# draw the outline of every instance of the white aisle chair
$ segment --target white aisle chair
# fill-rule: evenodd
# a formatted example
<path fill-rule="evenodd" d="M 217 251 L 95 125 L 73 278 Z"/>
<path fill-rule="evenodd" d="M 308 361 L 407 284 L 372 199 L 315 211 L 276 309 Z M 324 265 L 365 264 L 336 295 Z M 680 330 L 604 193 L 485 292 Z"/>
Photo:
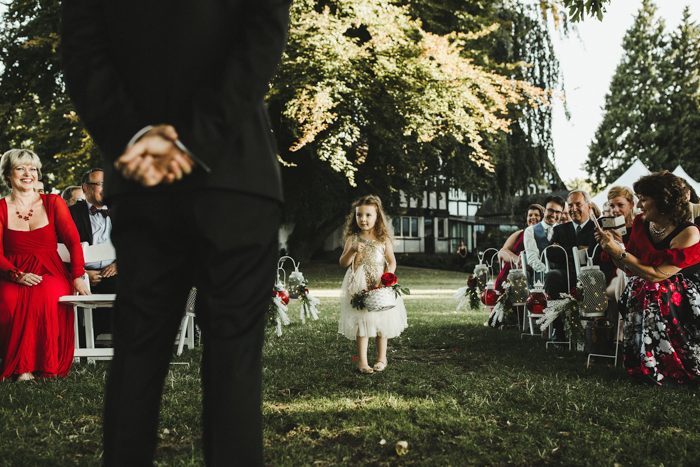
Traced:
<path fill-rule="evenodd" d="M 194 320 L 195 316 L 194 312 L 196 300 L 197 291 L 196 287 L 192 287 L 188 296 L 185 309 L 185 313 L 182 319 L 179 334 L 177 337 L 178 346 L 177 347 L 177 356 L 181 356 L 185 344 L 187 344 L 188 349 L 192 350 L 195 346 L 195 329 Z"/>
<path fill-rule="evenodd" d="M 567 289 L 570 282 L 570 272 L 567 252 L 563 247 L 557 244 L 552 244 L 548 246 L 541 252 L 540 256 L 545 258 L 544 259 L 546 270 L 545 274 L 550 271 L 550 266 L 546 251 L 548 248 L 557 248 L 562 250 L 565 256 L 566 272 L 566 279 Z M 545 344 L 545 349 L 548 349 L 550 345 L 554 346 L 561 345 L 568 345 L 568 350 L 572 350 L 572 340 L 570 334 L 566 341 L 556 341 L 548 340 Z M 552 325 L 550 325 L 547 332 L 548 338 L 551 339 L 554 335 L 554 329 Z M 548 306 L 549 306 L 556 300 L 550 300 Z M 574 255 L 575 259 L 576 262 L 576 255 Z"/>
<path fill-rule="evenodd" d="M 614 352 L 610 354 L 589 353 L 587 357 L 587 368 L 590 368 L 591 359 L 592 357 L 605 358 L 609 358 L 614 360 L 614 367 L 616 367 L 618 359 L 620 343 L 620 338 L 619 333 L 622 325 L 624 327 L 624 321 L 618 312 L 618 317 L 615 329 L 615 337 Z M 577 274 L 580 274 L 580 269 L 582 264 L 586 264 L 587 258 L 587 250 L 578 250 L 578 254 L 576 254 L 576 247 L 574 247 L 574 258 Z M 621 277 L 625 284 L 628 280 L 627 274 L 623 274 Z"/>
<path fill-rule="evenodd" d="M 73 295 L 60 297 L 59 302 L 73 305 L 74 309 L 75 349 L 74 357 L 78 360 L 82 357 L 88 357 L 88 362 L 93 363 L 97 359 L 111 359 L 114 351 L 112 347 L 96 348 L 92 315 L 93 309 L 106 308 L 113 308 L 116 294 L 94 294 L 89 296 Z M 191 288 L 185 308 L 185 313 L 181 322 L 180 331 L 176 340 L 178 357 L 182 354 L 185 343 L 190 350 L 195 347 L 194 309 L 196 296 L 196 288 Z M 112 244 L 108 243 L 91 246 L 86 241 L 82 245 L 85 262 L 104 261 L 116 258 L 116 253 Z M 84 347 L 80 347 L 79 341 L 78 308 L 82 309 L 83 313 L 86 339 Z M 64 262 L 69 262 L 71 258 L 65 244 L 58 244 L 59 255 Z M 89 281 L 86 274 L 85 280 L 89 289 Z"/>
<path fill-rule="evenodd" d="M 115 294 L 93 294 L 91 295 L 69 295 L 60 297 L 58 302 L 72 305 L 74 310 L 75 348 L 74 358 L 79 361 L 80 357 L 86 357 L 89 363 L 94 363 L 96 359 L 111 359 L 114 351 L 112 347 L 96 348 L 93 322 L 93 310 L 110 308 L 114 307 Z M 82 246 L 84 259 L 86 263 L 112 260 L 116 259 L 116 251 L 111 243 L 93 245 L 83 242 Z M 79 341 L 78 309 L 81 309 L 83 313 L 85 333 L 85 347 L 81 347 Z M 64 262 L 70 262 L 70 255 L 65 245 L 58 244 L 59 255 Z M 89 289 L 89 280 L 86 273 L 84 279 Z"/>
<path fill-rule="evenodd" d="M 541 337 L 544 335 L 542 330 L 540 332 L 536 322 L 543 314 L 534 314 L 529 311 L 526 305 L 523 308 L 523 317 L 521 335 L 521 340 L 523 336 L 536 336 Z M 528 275 L 527 268 L 527 256 L 525 250 L 521 254 L 521 259 L 527 280 L 528 278 L 528 285 L 530 278 Z M 533 288 L 539 274 L 541 278 L 541 282 L 544 283 L 544 279 L 545 273 L 538 273 L 533 270 L 532 279 Z M 547 257 L 545 255 L 544 262 L 547 270 L 549 270 L 549 265 Z"/>

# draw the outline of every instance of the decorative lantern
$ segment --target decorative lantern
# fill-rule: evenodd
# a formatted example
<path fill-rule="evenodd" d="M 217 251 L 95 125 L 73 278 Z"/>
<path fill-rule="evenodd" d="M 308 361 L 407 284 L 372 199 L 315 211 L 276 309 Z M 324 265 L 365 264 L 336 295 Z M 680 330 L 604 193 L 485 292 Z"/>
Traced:
<path fill-rule="evenodd" d="M 511 303 L 519 304 L 524 303 L 528 297 L 528 288 L 526 275 L 522 269 L 513 268 L 509 272 L 507 278 L 510 285 Z"/>
<path fill-rule="evenodd" d="M 481 300 L 483 304 L 489 307 L 495 306 L 498 300 L 498 292 L 494 289 L 494 285 L 493 281 L 489 281 L 486 286 L 482 292 L 481 296 Z"/>
<path fill-rule="evenodd" d="M 486 264 L 480 262 L 475 266 L 474 271 L 474 276 L 477 280 L 480 287 L 485 287 L 489 276 L 489 270 Z"/>
<path fill-rule="evenodd" d="M 579 309 L 582 318 L 596 318 L 605 316 L 608 302 L 605 292 L 606 282 L 605 276 L 598 266 L 589 265 L 581 267 L 580 273 L 578 279 L 582 294 Z"/>
<path fill-rule="evenodd" d="M 534 284 L 534 288 L 530 290 L 530 295 L 527 297 L 526 306 L 530 313 L 535 314 L 543 314 L 545 309 L 547 306 L 547 297 L 544 290 L 542 283 L 538 281 Z"/>

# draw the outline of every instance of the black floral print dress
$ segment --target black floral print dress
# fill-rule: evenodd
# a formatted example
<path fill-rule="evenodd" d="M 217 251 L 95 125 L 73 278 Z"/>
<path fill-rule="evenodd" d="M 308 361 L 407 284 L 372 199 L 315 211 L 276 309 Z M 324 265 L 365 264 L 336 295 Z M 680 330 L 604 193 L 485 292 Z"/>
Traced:
<path fill-rule="evenodd" d="M 635 220 L 627 250 L 639 259 L 641 263 L 650 266 L 669 264 L 682 268 L 677 274 L 659 282 L 651 282 L 636 276 L 631 277 L 620 299 L 620 303 L 625 322 L 624 329 L 624 365 L 628 374 L 659 385 L 668 380 L 681 384 L 700 381 L 700 243 L 684 249 L 670 249 L 671 240 L 684 229 L 694 224 L 688 223 L 680 225 L 668 236 L 658 243 L 653 242 L 646 223 L 638 216 Z"/>

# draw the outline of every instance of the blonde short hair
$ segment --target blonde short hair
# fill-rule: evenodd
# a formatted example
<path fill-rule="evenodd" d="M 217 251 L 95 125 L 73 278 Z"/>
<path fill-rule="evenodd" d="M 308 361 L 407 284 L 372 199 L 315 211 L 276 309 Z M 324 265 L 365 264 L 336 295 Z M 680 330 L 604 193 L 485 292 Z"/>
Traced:
<path fill-rule="evenodd" d="M 3 182 L 8 188 L 12 188 L 10 181 L 12 169 L 23 163 L 32 165 L 37 168 L 37 181 L 42 179 L 41 170 L 42 164 L 40 159 L 37 154 L 30 150 L 22 149 L 11 149 L 4 153 L 0 159 L 0 173 Z"/>
<path fill-rule="evenodd" d="M 634 194 L 630 188 L 623 186 L 614 186 L 609 189 L 607 197 L 609 201 L 610 201 L 617 197 L 622 197 L 629 201 L 632 206 L 636 205 L 634 199 Z"/>

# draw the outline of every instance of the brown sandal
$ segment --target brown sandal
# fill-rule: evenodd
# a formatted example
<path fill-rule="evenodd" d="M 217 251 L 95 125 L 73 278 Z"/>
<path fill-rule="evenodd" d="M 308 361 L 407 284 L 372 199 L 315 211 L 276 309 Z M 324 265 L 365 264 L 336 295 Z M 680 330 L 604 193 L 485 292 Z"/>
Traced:
<path fill-rule="evenodd" d="M 373 370 L 377 372 L 381 372 L 384 371 L 387 366 L 387 362 L 385 361 L 378 360 L 373 367 Z"/>

